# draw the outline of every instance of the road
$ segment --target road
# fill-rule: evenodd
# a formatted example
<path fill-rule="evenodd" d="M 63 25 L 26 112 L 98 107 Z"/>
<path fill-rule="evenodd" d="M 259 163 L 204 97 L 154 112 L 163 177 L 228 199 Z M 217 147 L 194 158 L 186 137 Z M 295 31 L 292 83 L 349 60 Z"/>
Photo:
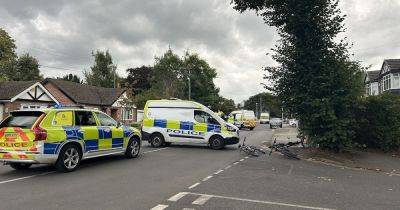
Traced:
<path fill-rule="evenodd" d="M 158 149 L 152 148 L 144 142 L 141 155 L 138 159 L 129 160 L 119 156 L 106 157 L 83 161 L 81 166 L 77 171 L 70 173 L 58 173 L 50 166 L 36 166 L 26 171 L 15 171 L 7 166 L 0 166 L 0 209 L 156 209 L 302 209 L 398 209 L 400 205 L 400 177 L 392 177 L 374 172 L 343 169 L 302 161 L 289 160 L 277 154 L 268 157 L 250 158 L 239 154 L 235 145 L 220 151 L 215 151 L 203 146 L 174 146 Z M 247 136 L 248 144 L 259 145 L 262 141 L 270 140 L 273 133 L 267 126 L 261 125 L 253 131 L 241 131 L 241 137 Z"/>

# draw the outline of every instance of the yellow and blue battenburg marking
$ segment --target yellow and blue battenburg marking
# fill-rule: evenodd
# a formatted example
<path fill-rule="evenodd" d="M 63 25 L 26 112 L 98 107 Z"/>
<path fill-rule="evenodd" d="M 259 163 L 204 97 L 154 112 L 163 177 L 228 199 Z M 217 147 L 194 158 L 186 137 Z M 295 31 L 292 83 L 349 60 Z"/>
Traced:
<path fill-rule="evenodd" d="M 47 139 L 47 141 L 44 145 L 44 154 L 57 154 L 60 148 L 60 145 L 65 141 L 79 140 L 84 142 L 84 152 L 96 151 L 103 149 L 120 148 L 124 146 L 127 142 L 123 142 L 129 140 L 134 131 L 128 127 L 124 126 L 120 128 L 111 128 L 107 126 L 91 126 L 83 129 L 79 126 L 62 126 L 64 133 L 58 135 L 54 135 L 53 138 L 57 139 L 56 142 L 51 142 L 52 139 Z"/>
<path fill-rule="evenodd" d="M 151 119 L 146 119 L 143 124 L 144 127 L 155 127 L 173 129 L 177 129 L 190 131 L 205 132 L 210 132 L 221 133 L 221 127 L 220 125 L 201 123 L 196 123 L 184 121 L 174 121 L 158 119 L 153 120 Z"/>

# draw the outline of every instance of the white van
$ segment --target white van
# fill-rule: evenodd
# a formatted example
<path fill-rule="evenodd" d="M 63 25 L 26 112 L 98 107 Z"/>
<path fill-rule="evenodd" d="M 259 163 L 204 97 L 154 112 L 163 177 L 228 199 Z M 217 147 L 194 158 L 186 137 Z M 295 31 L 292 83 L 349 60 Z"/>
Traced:
<path fill-rule="evenodd" d="M 260 114 L 260 124 L 269 124 L 270 118 L 270 114 L 268 112 L 264 112 Z"/>
<path fill-rule="evenodd" d="M 151 100 L 146 103 L 144 110 L 144 116 L 142 130 L 143 140 L 147 140 L 154 147 L 159 147 L 173 143 L 195 143 L 207 144 L 213 149 L 221 149 L 226 145 L 237 144 L 239 141 L 239 129 L 232 124 L 226 122 L 215 113 L 203 105 L 193 101 L 175 100 Z"/>

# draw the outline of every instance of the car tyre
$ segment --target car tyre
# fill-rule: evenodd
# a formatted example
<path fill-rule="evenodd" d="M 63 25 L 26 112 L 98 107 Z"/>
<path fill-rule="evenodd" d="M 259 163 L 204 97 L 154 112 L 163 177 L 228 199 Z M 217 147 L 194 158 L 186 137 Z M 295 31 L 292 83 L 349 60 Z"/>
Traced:
<path fill-rule="evenodd" d="M 131 138 L 128 143 L 125 153 L 125 157 L 129 159 L 135 158 L 139 156 L 141 147 L 140 139 L 136 138 Z"/>
<path fill-rule="evenodd" d="M 250 129 L 250 131 L 254 130 L 254 127 L 248 128 Z"/>
<path fill-rule="evenodd" d="M 25 163 L 10 163 L 10 167 L 16 170 L 25 170 L 31 167 L 32 165 L 33 164 Z"/>
<path fill-rule="evenodd" d="M 82 155 L 80 150 L 77 145 L 70 144 L 63 147 L 59 154 L 59 156 L 55 166 L 58 171 L 63 172 L 71 172 L 75 170 L 79 167 L 81 161 Z"/>
<path fill-rule="evenodd" d="M 224 148 L 225 146 L 225 144 L 222 137 L 218 136 L 212 136 L 209 142 L 211 148 L 215 150 L 219 150 Z"/>
<path fill-rule="evenodd" d="M 153 134 L 150 138 L 150 142 L 151 146 L 157 148 L 163 146 L 165 142 L 164 137 L 160 134 Z"/>

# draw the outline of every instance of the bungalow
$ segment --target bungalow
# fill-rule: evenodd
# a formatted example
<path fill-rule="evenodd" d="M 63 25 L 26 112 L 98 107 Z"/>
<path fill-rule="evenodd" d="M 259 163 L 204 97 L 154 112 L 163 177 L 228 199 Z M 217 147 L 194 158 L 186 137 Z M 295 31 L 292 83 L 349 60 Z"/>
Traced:
<path fill-rule="evenodd" d="M 38 108 L 55 104 L 81 105 L 86 107 L 100 110 L 110 115 L 115 119 L 124 123 L 129 124 L 136 121 L 136 108 L 128 98 L 124 89 L 116 88 L 106 88 L 93 86 L 55 79 L 49 79 L 49 78 L 40 82 L 38 81 L 16 81 L 0 82 L 0 120 L 6 117 L 10 111 L 17 110 Z"/>
<path fill-rule="evenodd" d="M 0 121 L 7 117 L 10 111 L 17 110 L 26 109 L 39 108 L 42 106 L 48 106 L 48 104 L 60 103 L 40 82 L 36 81 L 8 81 L 6 82 L 0 82 Z"/>
<path fill-rule="evenodd" d="M 125 90 L 120 88 L 106 88 L 94 86 L 67 81 L 48 78 L 42 81 L 42 85 L 62 104 L 82 105 L 88 107 L 100 110 L 106 113 L 115 119 L 124 123 L 129 124 L 136 121 L 136 108 L 128 98 Z"/>
<path fill-rule="evenodd" d="M 364 82 L 365 82 L 365 86 L 367 95 L 376 95 L 388 92 L 400 94 L 400 59 L 386 59 L 383 63 L 381 69 L 376 71 L 367 71 Z"/>

